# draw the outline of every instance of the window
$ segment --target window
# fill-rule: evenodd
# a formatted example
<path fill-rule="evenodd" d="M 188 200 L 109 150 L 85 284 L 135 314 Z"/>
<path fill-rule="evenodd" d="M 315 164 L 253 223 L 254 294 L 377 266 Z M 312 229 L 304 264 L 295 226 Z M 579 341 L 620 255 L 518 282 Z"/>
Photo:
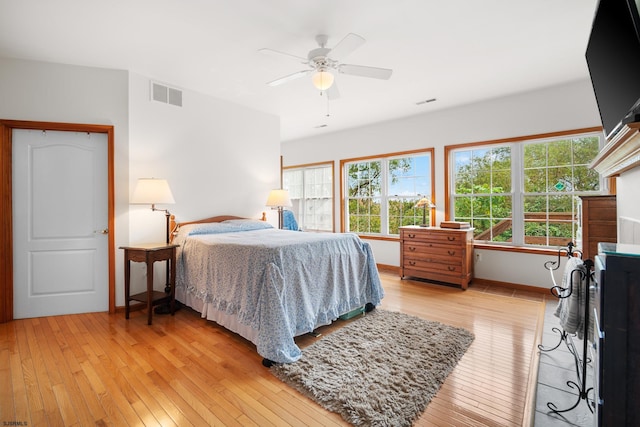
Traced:
<path fill-rule="evenodd" d="M 372 158 L 342 160 L 341 167 L 345 191 L 344 222 L 344 230 L 361 234 L 386 236 L 391 235 L 399 235 L 399 226 L 423 224 L 423 218 L 427 224 L 432 224 L 430 208 L 415 208 L 416 203 L 424 196 L 433 201 L 433 149 L 409 153 L 400 153 Z"/>
<path fill-rule="evenodd" d="M 518 141 L 505 141 L 460 147 L 445 147 L 451 172 L 449 179 L 450 207 L 454 220 L 470 222 L 474 228 L 475 240 L 531 246 L 565 246 L 570 241 L 575 241 L 578 228 L 578 209 L 579 195 L 600 194 L 603 186 L 600 175 L 587 167 L 600 150 L 600 133 L 592 132 L 581 134 L 576 133 L 547 138 L 525 138 Z"/>
<path fill-rule="evenodd" d="M 333 163 L 327 163 L 285 168 L 283 172 L 284 189 L 288 189 L 292 205 L 291 209 L 296 217 L 299 227 L 307 231 L 333 231 L 334 227 L 333 214 Z"/>

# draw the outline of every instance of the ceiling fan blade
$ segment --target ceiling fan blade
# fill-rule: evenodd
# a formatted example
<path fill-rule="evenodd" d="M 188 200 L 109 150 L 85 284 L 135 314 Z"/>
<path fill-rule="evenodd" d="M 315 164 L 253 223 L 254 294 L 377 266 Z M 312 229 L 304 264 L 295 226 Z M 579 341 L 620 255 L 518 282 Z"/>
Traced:
<path fill-rule="evenodd" d="M 335 100 L 340 98 L 340 93 L 338 89 L 337 83 L 335 80 L 334 83 L 326 90 L 326 94 L 329 100 Z"/>
<path fill-rule="evenodd" d="M 308 64 L 308 59 L 306 58 L 280 51 L 267 48 L 262 48 L 258 50 L 258 52 L 269 55 L 281 57 L 283 56 L 297 61 L 304 64 Z"/>
<path fill-rule="evenodd" d="M 267 85 L 272 86 L 277 86 L 296 79 L 300 78 L 307 75 L 308 74 L 314 70 L 310 69 L 309 70 L 305 70 L 299 71 L 294 73 L 280 78 L 267 83 Z"/>
<path fill-rule="evenodd" d="M 380 79 L 390 79 L 393 70 L 389 69 L 356 65 L 346 64 L 340 64 L 339 67 L 339 72 L 346 74 Z"/>
<path fill-rule="evenodd" d="M 360 46 L 365 43 L 365 39 L 358 35 L 353 33 L 349 33 L 335 46 L 331 50 L 327 55 L 332 59 L 338 61 L 345 57 Z"/>

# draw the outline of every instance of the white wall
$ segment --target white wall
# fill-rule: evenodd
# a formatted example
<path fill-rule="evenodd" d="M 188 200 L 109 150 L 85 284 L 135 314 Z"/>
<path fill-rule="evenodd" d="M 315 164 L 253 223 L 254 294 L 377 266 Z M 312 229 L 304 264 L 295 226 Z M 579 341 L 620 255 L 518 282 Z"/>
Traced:
<path fill-rule="evenodd" d="M 183 91 L 183 108 L 149 101 L 149 78 L 119 70 L 112 70 L 0 58 L 0 119 L 100 124 L 114 125 L 115 133 L 115 247 L 145 242 L 164 242 L 164 214 L 151 211 L 148 206 L 129 205 L 129 194 L 139 177 L 159 177 L 169 180 L 176 201 L 175 205 L 157 207 L 168 208 L 181 222 L 221 214 L 231 214 L 258 218 L 265 209 L 265 203 L 270 189 L 279 187 L 280 144 L 279 118 L 190 91 Z M 123 273 L 123 252 L 116 249 L 116 306 L 124 306 Z M 144 287 L 144 278 L 139 269 L 133 268 L 132 283 L 134 291 Z M 266 211 L 270 221 L 277 224 L 277 217 L 270 211 Z M 156 282 L 159 290 L 164 287 L 161 276 Z"/>
<path fill-rule="evenodd" d="M 436 222 L 444 221 L 444 149 L 446 145 L 476 142 L 582 128 L 600 126 L 600 120 L 590 81 L 586 79 L 537 91 L 487 101 L 458 108 L 422 114 L 403 119 L 380 123 L 370 126 L 333 133 L 319 132 L 318 136 L 281 143 L 285 166 L 324 161 L 334 161 L 336 166 L 335 194 L 339 195 L 339 163 L 341 159 L 435 147 Z M 484 279 L 542 287 L 549 287 L 549 274 L 542 266 L 550 257 L 536 255 L 497 251 L 479 250 L 482 259 L 475 265 L 475 277 Z M 399 266 L 399 242 L 370 240 L 377 263 Z M 336 221 L 340 218 L 340 204 L 336 203 Z"/>
<path fill-rule="evenodd" d="M 280 126 L 278 117 L 223 101 L 188 90 L 183 90 L 183 108 L 149 100 L 149 78 L 131 73 L 130 78 L 130 144 L 129 148 L 130 190 L 134 190 L 137 178 L 152 177 L 167 179 L 176 201 L 175 205 L 156 206 L 174 213 L 177 221 L 188 221 L 216 215 L 228 214 L 258 218 L 265 209 L 265 203 L 270 189 L 279 187 L 280 144 L 279 140 Z M 164 214 L 150 211 L 150 206 L 131 205 L 131 243 L 165 240 Z M 278 219 L 269 212 L 272 220 Z"/>
<path fill-rule="evenodd" d="M 81 67 L 50 63 L 0 58 L 0 117 L 4 119 L 110 125 L 114 125 L 115 155 L 115 230 L 113 230 L 116 247 L 128 244 L 129 235 L 128 198 L 129 169 L 128 154 L 129 147 L 128 92 L 128 76 L 126 71 Z M 121 251 L 116 252 L 116 289 L 123 305 L 123 264 Z"/>
<path fill-rule="evenodd" d="M 617 178 L 617 207 L 618 215 L 640 221 L 640 198 L 638 195 L 638 188 L 640 188 L 640 167 L 636 167 Z"/>
<path fill-rule="evenodd" d="M 633 169 L 620 175 L 617 179 L 616 185 L 617 187 L 617 196 L 616 200 L 617 204 L 618 224 L 618 242 L 640 244 L 640 201 L 638 195 L 638 188 L 640 188 L 640 166 Z"/>
<path fill-rule="evenodd" d="M 181 222 L 228 214 L 259 219 L 264 211 L 272 223 L 277 226 L 277 217 L 264 206 L 270 190 L 280 186 L 280 126 L 278 117 L 253 110 L 188 90 L 183 90 L 183 106 L 179 107 L 150 100 L 150 78 L 132 73 L 129 80 L 130 141 L 129 150 L 130 191 L 133 192 L 138 178 L 167 178 L 176 203 L 172 205 L 157 205 L 158 209 L 168 209 Z M 130 205 L 130 240 L 132 244 L 165 241 L 165 215 L 161 212 L 152 212 L 149 205 Z M 141 265 L 132 269 L 132 288 L 143 290 L 145 281 L 145 267 Z M 157 290 L 164 289 L 164 264 L 157 264 L 154 282 Z"/>

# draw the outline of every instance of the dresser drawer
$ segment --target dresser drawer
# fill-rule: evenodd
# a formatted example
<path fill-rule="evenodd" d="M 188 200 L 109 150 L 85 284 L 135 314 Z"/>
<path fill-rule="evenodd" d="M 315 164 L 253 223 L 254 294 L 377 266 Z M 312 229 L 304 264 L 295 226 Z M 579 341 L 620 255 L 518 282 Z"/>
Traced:
<path fill-rule="evenodd" d="M 462 263 L 460 262 L 449 264 L 451 263 L 444 263 L 431 261 L 424 259 L 423 260 L 417 259 L 408 259 L 404 261 L 404 269 L 417 270 L 425 272 L 443 273 L 455 275 L 459 276 L 462 272 Z"/>
<path fill-rule="evenodd" d="M 442 245 L 417 242 L 403 242 L 403 253 L 405 259 L 421 259 L 430 262 L 443 262 L 460 264 L 464 256 L 465 247 L 460 247 L 448 245 Z"/>
<path fill-rule="evenodd" d="M 403 230 L 401 239 L 406 242 L 419 242 L 433 244 L 445 245 L 464 246 L 467 240 L 465 233 L 453 233 L 439 232 L 409 231 Z"/>

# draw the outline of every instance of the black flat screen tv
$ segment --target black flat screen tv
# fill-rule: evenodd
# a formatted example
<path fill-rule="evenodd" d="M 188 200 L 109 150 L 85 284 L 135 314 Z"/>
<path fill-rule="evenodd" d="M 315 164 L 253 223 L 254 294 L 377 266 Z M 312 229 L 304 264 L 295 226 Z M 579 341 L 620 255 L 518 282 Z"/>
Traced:
<path fill-rule="evenodd" d="M 585 55 L 606 139 L 611 139 L 625 123 L 640 121 L 640 17 L 638 13 L 640 0 L 599 0 Z"/>

